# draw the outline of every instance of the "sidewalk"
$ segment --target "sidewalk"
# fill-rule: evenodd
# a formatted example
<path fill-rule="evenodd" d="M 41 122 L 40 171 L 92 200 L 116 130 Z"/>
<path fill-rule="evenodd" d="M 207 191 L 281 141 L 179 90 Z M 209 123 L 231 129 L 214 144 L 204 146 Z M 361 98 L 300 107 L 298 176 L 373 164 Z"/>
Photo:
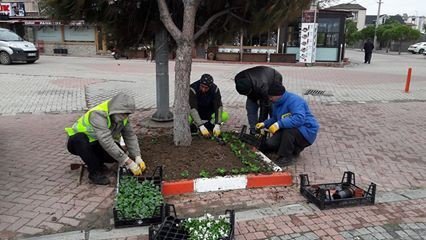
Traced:
<path fill-rule="evenodd" d="M 76 114 L 58 114 L 1 116 L 2 136 L 9 141 L 0 145 L 0 150 L 3 154 L 0 163 L 2 167 L 0 178 L 1 188 L 0 215 L 1 222 L 0 238 L 59 232 L 76 229 L 110 228 L 111 210 L 114 186 L 101 187 L 88 184 L 86 177 L 81 185 L 76 188 L 78 172 L 68 170 L 69 164 L 79 159 L 66 153 L 62 127 L 73 122 L 80 115 Z M 304 151 L 297 163 L 290 169 L 295 177 L 302 173 L 308 173 L 312 182 L 333 182 L 341 178 L 342 173 L 349 170 L 355 172 L 357 177 L 357 184 L 365 186 L 372 182 L 376 183 L 380 193 L 407 189 L 426 188 L 426 172 L 424 143 L 426 137 L 420 129 L 424 129 L 423 114 L 426 110 L 426 106 L 421 102 L 377 104 L 344 104 L 328 105 L 311 102 L 311 108 L 321 123 L 321 132 L 315 144 Z M 261 189 L 233 191 L 221 193 L 193 194 L 171 197 L 167 201 L 176 204 L 182 216 L 195 215 L 211 210 L 221 211 L 225 207 L 240 210 L 270 206 L 276 204 L 292 204 L 302 202 L 303 198 L 293 188 L 263 188 Z M 245 122 L 244 107 L 230 108 L 231 120 L 227 126 L 231 129 L 235 129 Z M 131 119 L 143 119 L 153 113 L 153 110 L 138 113 Z M 34 141 L 34 136 L 43 141 Z"/>
<path fill-rule="evenodd" d="M 373 206 L 357 207 L 319 211 L 314 205 L 305 203 L 286 205 L 278 205 L 250 210 L 236 212 L 235 240 L 263 239 L 280 240 L 289 239 L 395 239 L 422 239 L 426 232 L 426 190 L 404 192 L 400 194 L 394 193 L 389 193 L 378 197 L 377 203 Z M 103 239 L 137 240 L 148 239 L 149 226 L 124 229 L 79 231 L 29 238 L 25 240 L 45 240 L 68 239 L 98 240 Z M 416 200 L 419 196 L 423 197 Z"/>
<path fill-rule="evenodd" d="M 421 59 L 406 55 L 401 57 L 376 54 L 371 65 L 354 64 L 345 68 L 322 68 L 276 67 L 283 75 L 286 89 L 305 97 L 321 125 L 320 132 L 315 143 L 304 151 L 296 164 L 289 169 L 295 177 L 295 186 L 290 188 L 265 188 L 217 193 L 191 194 L 171 197 L 166 200 L 177 205 L 179 216 L 196 216 L 206 211 L 219 213 L 228 208 L 236 209 L 238 213 L 254 210 L 298 204 L 309 209 L 297 188 L 298 174 L 307 173 L 312 182 L 333 182 L 340 179 L 344 171 L 355 171 L 357 185 L 364 186 L 375 181 L 380 195 L 386 198 L 396 197 L 395 201 L 368 207 L 298 213 L 294 215 L 283 214 L 275 217 L 264 217 L 238 222 L 238 239 L 317 239 L 322 233 L 315 232 L 321 229 L 337 240 L 361 229 L 358 236 L 349 239 L 385 239 L 376 235 L 371 226 L 380 226 L 390 234 L 409 234 L 410 238 L 417 239 L 417 235 L 426 236 L 424 228 L 425 218 L 426 161 L 425 134 L 426 69 Z M 71 124 L 88 108 L 119 91 L 129 92 L 135 96 L 139 111 L 130 118 L 138 132 L 144 132 L 144 119 L 154 114 L 155 98 L 154 64 L 138 61 L 114 61 L 107 59 L 64 58 L 61 62 L 55 57 L 41 59 L 39 64 L 4 66 L 5 72 L 0 73 L 0 135 L 0 239 L 10 239 L 74 231 L 83 231 L 93 229 L 108 229 L 112 227 L 112 210 L 114 186 L 96 186 L 89 184 L 85 176 L 81 185 L 77 187 L 78 171 L 69 171 L 69 164 L 79 162 L 78 158 L 66 152 L 63 128 Z M 232 78 L 236 72 L 251 66 L 234 64 L 193 63 L 193 80 L 205 72 L 211 73 L 221 88 L 225 108 L 231 115 L 231 120 L 224 126 L 224 130 L 238 130 L 246 121 L 244 98 L 236 93 Z M 407 94 L 402 91 L 404 85 L 406 64 L 414 66 L 411 92 Z M 321 96 L 303 95 L 307 89 L 322 90 L 332 95 Z M 354 215 L 357 222 L 342 222 L 346 217 Z M 401 192 L 414 191 L 412 198 L 401 196 Z M 354 60 L 362 56 L 362 52 L 351 52 Z M 289 228 L 293 231 L 289 235 L 278 231 Z M 141 238 L 139 232 L 128 239 Z M 364 227 L 372 234 L 365 234 Z"/>

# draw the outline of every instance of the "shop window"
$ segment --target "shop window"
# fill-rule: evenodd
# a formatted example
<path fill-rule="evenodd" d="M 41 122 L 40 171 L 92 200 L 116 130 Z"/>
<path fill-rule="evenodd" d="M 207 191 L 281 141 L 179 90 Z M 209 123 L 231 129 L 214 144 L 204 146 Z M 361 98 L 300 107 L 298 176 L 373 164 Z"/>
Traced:
<path fill-rule="evenodd" d="M 300 45 L 300 26 L 288 26 L 288 33 L 286 43 L 287 41 L 287 47 L 299 47 Z"/>
<path fill-rule="evenodd" d="M 89 42 L 94 42 L 95 40 L 95 28 L 91 26 L 65 26 L 64 29 L 64 33 L 65 41 L 70 41 Z"/>
<path fill-rule="evenodd" d="M 319 21 L 318 25 L 317 42 L 317 47 L 326 47 L 335 48 L 339 46 L 340 28 L 340 19 L 338 18 L 320 18 Z"/>

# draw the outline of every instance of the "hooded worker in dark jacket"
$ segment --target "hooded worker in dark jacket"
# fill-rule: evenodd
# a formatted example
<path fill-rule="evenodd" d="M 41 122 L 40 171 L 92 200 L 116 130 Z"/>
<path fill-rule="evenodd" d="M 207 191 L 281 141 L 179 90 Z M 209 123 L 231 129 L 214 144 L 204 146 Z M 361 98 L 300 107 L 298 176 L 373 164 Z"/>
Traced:
<path fill-rule="evenodd" d="M 198 129 L 202 136 L 208 137 L 211 136 L 211 130 L 215 137 L 219 137 L 221 130 L 220 128 L 221 124 L 229 119 L 229 114 L 223 111 L 223 107 L 220 90 L 216 84 L 214 84 L 214 80 L 212 76 L 208 74 L 203 74 L 199 80 L 190 85 L 189 101 L 190 109 L 190 117 L 191 129 L 194 133 Z"/>
<path fill-rule="evenodd" d="M 247 115 L 250 128 L 250 134 L 256 134 L 255 127 L 256 123 L 265 121 L 271 112 L 271 105 L 270 101 L 268 97 L 268 91 L 273 82 L 277 82 L 282 83 L 282 76 L 279 72 L 272 68 L 264 66 L 259 66 L 251 68 L 242 71 L 238 73 L 235 77 L 236 90 L 237 90 L 239 94 L 247 96 L 246 105 Z"/>
<path fill-rule="evenodd" d="M 103 185 L 109 184 L 109 179 L 101 171 L 106 167 L 103 163 L 116 161 L 121 165 L 126 165 L 134 175 L 140 175 L 146 168 L 145 164 L 141 157 L 140 150 L 137 138 L 127 117 L 135 111 L 135 102 L 134 98 L 123 93 L 119 93 L 111 99 L 103 102 L 91 109 L 74 123 L 72 127 L 65 129 L 69 137 L 67 147 L 70 153 L 80 156 L 87 166 L 89 173 L 89 178 L 92 183 Z M 129 155 L 122 149 L 120 148 L 118 142 L 122 136 L 128 149 Z"/>

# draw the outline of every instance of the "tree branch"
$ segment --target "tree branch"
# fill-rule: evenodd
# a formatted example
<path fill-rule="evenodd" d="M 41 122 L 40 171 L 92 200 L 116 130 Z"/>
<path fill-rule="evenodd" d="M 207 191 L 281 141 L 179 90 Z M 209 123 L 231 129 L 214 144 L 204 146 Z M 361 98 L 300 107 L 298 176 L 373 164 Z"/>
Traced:
<path fill-rule="evenodd" d="M 163 23 L 165 27 L 174 39 L 177 41 L 182 38 L 182 33 L 175 24 L 170 16 L 170 13 L 166 3 L 165 0 L 157 0 L 158 5 L 160 13 L 160 18 Z"/>
<path fill-rule="evenodd" d="M 251 23 L 252 22 L 239 16 L 231 12 L 230 15 L 231 13 L 231 17 L 232 16 L 243 22 L 247 23 Z"/>
<path fill-rule="evenodd" d="M 238 8 L 229 8 L 217 13 L 210 17 L 200 29 L 195 33 L 194 37 L 194 41 L 199 37 L 206 31 L 207 31 L 210 24 L 215 20 L 221 16 L 230 12 L 232 12 L 230 11 Z"/>

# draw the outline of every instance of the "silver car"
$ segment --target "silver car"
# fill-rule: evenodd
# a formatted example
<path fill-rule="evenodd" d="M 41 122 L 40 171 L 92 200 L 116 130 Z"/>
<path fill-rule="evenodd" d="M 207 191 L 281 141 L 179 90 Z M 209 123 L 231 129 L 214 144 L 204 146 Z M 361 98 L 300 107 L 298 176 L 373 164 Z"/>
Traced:
<path fill-rule="evenodd" d="M 15 62 L 22 62 L 33 63 L 39 59 L 39 52 L 33 43 L 24 40 L 15 33 L 7 29 L 0 28 L 0 64 L 6 65 Z"/>

